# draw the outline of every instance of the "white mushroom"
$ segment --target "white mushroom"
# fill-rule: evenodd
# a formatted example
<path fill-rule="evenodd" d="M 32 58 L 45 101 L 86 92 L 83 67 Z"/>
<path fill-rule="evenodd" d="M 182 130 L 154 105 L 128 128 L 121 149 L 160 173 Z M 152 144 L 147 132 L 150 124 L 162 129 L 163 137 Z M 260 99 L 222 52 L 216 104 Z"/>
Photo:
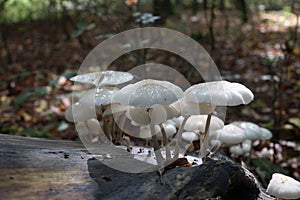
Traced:
<path fill-rule="evenodd" d="M 242 148 L 240 144 L 236 145 L 234 145 L 229 148 L 230 153 L 234 155 L 240 156 L 244 154 L 243 148 Z"/>
<path fill-rule="evenodd" d="M 186 116 L 193 115 L 198 115 L 202 114 L 203 115 L 212 113 L 215 109 L 216 106 L 211 104 L 201 103 L 189 101 L 185 98 L 184 97 L 181 101 L 181 111 L 182 115 Z"/>
<path fill-rule="evenodd" d="M 204 133 L 205 129 L 206 122 L 208 115 L 194 115 L 190 117 L 189 118 L 186 122 L 185 127 L 184 125 L 184 130 L 189 131 L 199 131 L 203 133 Z M 209 131 L 214 131 L 220 129 L 221 129 L 224 127 L 224 123 L 222 120 L 215 116 L 212 116 L 211 121 L 209 128 Z"/>
<path fill-rule="evenodd" d="M 240 128 L 232 124 L 231 124 L 223 126 L 225 127 L 222 128 L 224 129 L 220 129 L 216 131 L 218 134 L 218 139 L 224 144 L 228 146 L 229 146 L 233 145 L 238 144 L 245 140 L 245 135 L 243 129 Z"/>
<path fill-rule="evenodd" d="M 101 106 L 104 105 L 109 105 L 113 103 L 112 100 L 112 94 L 120 89 L 113 87 L 105 87 L 103 88 L 97 88 L 91 89 L 85 92 L 80 98 L 78 102 L 82 104 L 89 105 Z"/>
<path fill-rule="evenodd" d="M 169 82 L 149 79 L 145 79 L 134 84 L 130 84 L 124 87 L 113 95 L 113 99 L 117 102 L 122 103 L 120 104 L 126 105 L 143 108 L 150 108 L 155 105 L 169 105 L 182 98 L 183 96 L 183 91 L 177 86 Z"/>
<path fill-rule="evenodd" d="M 237 122 L 235 122 L 231 123 L 243 129 L 245 133 L 246 138 L 253 141 L 259 139 L 259 137 L 261 133 L 261 128 L 257 125 L 251 122 L 239 121 Z"/>
<path fill-rule="evenodd" d="M 129 111 L 129 115 L 135 122 L 139 117 L 143 117 L 143 120 L 139 120 L 144 124 L 148 123 L 148 119 L 150 120 L 149 126 L 150 124 L 151 136 L 152 140 L 157 159 L 159 164 L 162 164 L 162 156 L 160 152 L 155 129 L 155 125 L 163 122 L 167 120 L 168 115 L 164 107 L 169 105 L 177 101 L 183 97 L 183 91 L 177 86 L 169 82 L 165 81 L 161 81 L 149 79 L 145 79 L 134 84 L 130 84 L 124 87 L 113 95 L 113 100 L 121 104 L 136 107 L 134 108 L 144 109 L 143 111 L 135 112 L 134 113 Z M 148 112 L 148 118 L 144 117 L 145 111 Z"/>
<path fill-rule="evenodd" d="M 214 82 L 209 82 L 197 84 L 192 86 L 185 91 L 185 97 L 187 101 L 198 103 L 206 104 L 210 104 L 220 106 L 234 106 L 242 104 L 248 104 L 253 100 L 254 96 L 252 92 L 248 88 L 243 85 L 238 83 L 234 83 L 226 81 L 212 81 Z"/>
<path fill-rule="evenodd" d="M 247 153 L 249 153 L 251 150 L 252 145 L 252 141 L 248 139 L 244 140 L 242 143 L 242 147 L 244 154 Z"/>
<path fill-rule="evenodd" d="M 275 173 L 272 175 L 272 179 L 271 179 L 267 188 L 266 192 L 275 197 L 285 199 L 296 199 L 300 198 L 300 182 L 288 176 L 279 173 Z"/>
<path fill-rule="evenodd" d="M 169 138 L 173 136 L 176 132 L 176 127 L 174 125 L 166 123 L 162 123 L 162 125 L 166 134 L 167 138 Z M 163 137 L 161 131 L 159 131 L 158 135 L 158 139 L 159 139 Z"/>
<path fill-rule="evenodd" d="M 76 76 L 71 78 L 70 80 L 75 82 L 92 84 L 96 86 L 103 86 L 107 85 L 112 86 L 124 83 L 129 81 L 133 79 L 134 78 L 133 75 L 127 72 L 111 71 L 103 71 L 99 72 L 95 72 L 86 74 L 78 75 Z"/>
<path fill-rule="evenodd" d="M 172 121 L 177 129 L 178 128 L 179 128 L 182 123 L 184 119 L 184 117 L 182 116 L 178 116 L 180 117 L 170 119 L 169 121 Z"/>
<path fill-rule="evenodd" d="M 146 126 L 150 124 L 151 120 L 148 112 L 147 109 L 143 108 L 131 108 L 126 111 L 126 117 L 133 121 L 135 125 Z"/>
<path fill-rule="evenodd" d="M 90 132 L 96 135 L 98 135 L 102 133 L 103 133 L 103 131 L 101 127 L 100 123 L 97 119 L 93 118 L 89 119 L 86 122 L 88 128 Z"/>
<path fill-rule="evenodd" d="M 69 106 L 65 112 L 65 117 L 67 121 L 72 122 L 85 121 L 92 118 L 97 117 L 95 116 L 95 112 L 93 109 L 94 105 L 89 106 L 87 105 L 81 104 L 78 102 L 74 104 L 70 106 Z"/>
<path fill-rule="evenodd" d="M 199 134 L 196 133 L 192 131 L 190 132 L 183 132 L 182 135 L 182 139 L 191 143 L 191 142 L 196 141 L 200 139 Z"/>
<path fill-rule="evenodd" d="M 260 140 L 268 140 L 272 138 L 272 134 L 271 131 L 267 130 L 269 129 L 263 128 L 261 126 L 260 130 L 261 128 L 261 133 L 259 137 Z"/>
<path fill-rule="evenodd" d="M 202 109 L 207 112 L 208 116 L 204 136 L 203 143 L 200 150 L 203 159 L 207 154 L 207 150 L 209 146 L 209 137 L 207 136 L 209 131 L 209 126 L 211 119 L 211 115 L 212 111 L 208 109 L 210 107 L 207 105 L 216 106 L 234 106 L 242 104 L 248 104 L 253 100 L 254 96 L 252 92 L 248 88 L 241 84 L 237 83 L 233 83 L 226 81 L 212 81 L 214 82 L 199 83 L 201 84 L 194 85 L 187 89 L 184 94 L 183 106 L 187 107 L 185 103 L 193 102 L 190 104 L 194 107 L 185 111 L 188 113 L 195 114 L 194 110 L 202 110 L 195 108 L 195 103 L 203 106 L 208 110 Z"/>

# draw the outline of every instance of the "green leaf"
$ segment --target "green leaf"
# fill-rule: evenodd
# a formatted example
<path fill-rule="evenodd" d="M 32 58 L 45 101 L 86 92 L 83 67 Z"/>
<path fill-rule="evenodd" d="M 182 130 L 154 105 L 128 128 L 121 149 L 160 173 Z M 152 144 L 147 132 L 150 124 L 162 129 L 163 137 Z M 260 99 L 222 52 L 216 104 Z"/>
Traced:
<path fill-rule="evenodd" d="M 50 81 L 48 85 L 51 86 L 55 86 L 57 83 L 59 79 L 59 77 L 58 77 L 54 78 L 54 79 Z"/>
<path fill-rule="evenodd" d="M 270 177 L 271 177 L 272 174 L 276 172 L 286 174 L 288 173 L 287 170 L 283 169 L 284 168 L 279 167 L 269 160 L 261 158 L 252 158 L 251 160 L 255 166 L 259 167 L 262 171 L 266 172 L 266 175 Z"/>
<path fill-rule="evenodd" d="M 47 95 L 47 90 L 46 89 L 41 87 L 38 87 L 34 89 L 34 94 L 39 97 L 43 97 L 43 96 Z"/>
<path fill-rule="evenodd" d="M 14 101 L 14 105 L 18 106 L 22 104 L 34 94 L 33 92 L 29 90 L 25 90 L 25 91 L 18 95 Z"/>
<path fill-rule="evenodd" d="M 32 137 L 47 137 L 47 135 L 42 131 L 37 130 L 33 128 L 26 128 L 22 130 L 21 133 L 21 134 Z"/>
<path fill-rule="evenodd" d="M 82 33 L 83 35 L 84 30 L 85 29 L 81 30 L 83 29 L 78 29 L 80 30 L 77 30 L 71 33 L 71 37 L 74 38 L 75 38 L 81 35 Z"/>
<path fill-rule="evenodd" d="M 86 28 L 86 30 L 92 30 L 96 28 L 96 24 L 94 23 L 90 23 Z"/>
<path fill-rule="evenodd" d="M 80 21 L 82 22 L 78 22 L 76 25 L 79 30 L 85 30 L 87 28 L 88 24 L 86 22 Z"/>

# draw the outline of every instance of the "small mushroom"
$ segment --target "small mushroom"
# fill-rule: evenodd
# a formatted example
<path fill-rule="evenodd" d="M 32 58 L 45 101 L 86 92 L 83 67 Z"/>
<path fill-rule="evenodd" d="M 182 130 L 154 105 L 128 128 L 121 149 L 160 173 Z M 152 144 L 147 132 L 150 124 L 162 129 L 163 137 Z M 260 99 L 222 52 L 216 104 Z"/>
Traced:
<path fill-rule="evenodd" d="M 103 131 L 101 127 L 100 123 L 97 119 L 93 118 L 89 119 L 86 122 L 88 128 L 90 132 L 94 134 L 94 135 L 98 135 L 102 133 L 103 133 Z"/>
<path fill-rule="evenodd" d="M 182 139 L 191 143 L 194 141 L 196 141 L 200 139 L 199 134 L 196 133 L 192 131 L 188 132 L 183 132 L 182 135 Z"/>
<path fill-rule="evenodd" d="M 230 153 L 234 155 L 240 156 L 244 154 L 243 148 L 242 148 L 240 144 L 236 144 L 238 145 L 234 145 L 229 148 Z"/>
<path fill-rule="evenodd" d="M 177 129 L 178 128 L 179 128 L 182 123 L 184 119 L 184 117 L 182 116 L 178 116 L 180 117 L 173 118 L 169 120 L 171 124 L 172 121 Z"/>
<path fill-rule="evenodd" d="M 253 141 L 259 139 L 261 132 L 261 128 L 257 125 L 251 122 L 239 121 L 237 122 L 233 122 L 232 124 L 237 126 L 243 129 L 245 133 L 246 138 Z"/>
<path fill-rule="evenodd" d="M 206 122 L 208 115 L 194 115 L 190 117 L 189 118 L 186 122 L 185 127 L 184 125 L 184 130 L 189 131 L 199 131 L 204 134 Z M 212 116 L 211 121 L 209 128 L 209 131 L 214 131 L 220 129 L 221 129 L 224 127 L 224 123 L 222 120 L 215 116 Z"/>
<path fill-rule="evenodd" d="M 244 141 L 245 139 L 245 137 L 244 130 L 240 128 L 239 127 L 232 124 L 231 124 L 223 126 L 225 127 L 222 128 L 224 129 L 220 129 L 216 131 L 218 134 L 218 139 L 224 144 L 228 146 L 235 145 L 240 143 Z"/>
<path fill-rule="evenodd" d="M 105 87 L 103 88 L 97 88 L 91 89 L 85 92 L 80 98 L 78 102 L 82 104 L 89 105 L 100 106 L 105 105 L 109 105 L 113 103 L 112 100 L 112 94 L 120 89 L 113 87 Z"/>
<path fill-rule="evenodd" d="M 259 135 L 259 139 L 262 140 L 268 140 L 272 138 L 272 134 L 271 131 L 267 130 L 269 129 L 263 128 L 261 126 L 260 130 L 261 128 L 261 134 Z"/>
<path fill-rule="evenodd" d="M 86 74 L 78 75 L 74 77 L 73 76 L 70 80 L 75 82 L 91 84 L 97 86 L 114 86 L 120 84 L 125 83 L 133 79 L 134 78 L 133 75 L 127 72 L 113 71 L 103 71 L 99 72 L 95 72 Z"/>
<path fill-rule="evenodd" d="M 300 182 L 288 176 L 279 173 L 275 173 L 272 175 L 272 179 L 271 179 L 267 188 L 266 192 L 275 197 L 283 199 L 296 199 L 300 198 Z"/>
<path fill-rule="evenodd" d="M 78 102 L 74 104 L 70 106 L 69 106 L 65 112 L 65 117 L 67 121 L 72 122 L 86 121 L 87 120 L 96 117 L 95 115 L 95 111 L 93 109 L 94 105 L 88 105 L 82 104 Z"/>

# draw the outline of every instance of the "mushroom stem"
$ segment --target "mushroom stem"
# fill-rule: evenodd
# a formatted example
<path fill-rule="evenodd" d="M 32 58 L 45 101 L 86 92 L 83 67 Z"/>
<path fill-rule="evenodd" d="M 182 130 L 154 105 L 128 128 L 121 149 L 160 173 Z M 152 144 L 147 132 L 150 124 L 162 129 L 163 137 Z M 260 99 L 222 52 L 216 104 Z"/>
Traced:
<path fill-rule="evenodd" d="M 164 128 L 161 123 L 160 126 L 160 127 L 163 138 L 163 144 L 165 148 L 166 152 L 166 160 L 172 159 L 171 158 L 171 153 L 170 148 L 168 143 L 168 139 Z"/>
<path fill-rule="evenodd" d="M 201 146 L 200 147 L 200 151 L 201 157 L 204 163 L 206 157 L 208 154 L 207 155 L 207 150 L 209 147 L 209 128 L 211 120 L 212 114 L 208 114 L 208 117 L 207 117 L 205 129 L 204 136 L 202 143 L 202 146 Z M 201 140 L 200 138 L 200 145 L 201 145 Z"/>
<path fill-rule="evenodd" d="M 174 153 L 174 157 L 173 157 L 175 161 L 179 156 L 180 148 L 180 146 L 182 142 L 182 137 L 183 129 L 186 123 L 186 122 L 190 116 L 185 116 L 184 119 L 181 124 L 177 133 L 177 139 L 176 148 Z"/>
<path fill-rule="evenodd" d="M 116 117 L 118 117 L 119 120 L 120 118 L 118 131 L 116 131 L 116 142 L 120 142 L 122 139 L 122 135 L 125 124 L 126 119 L 125 112 L 122 114 L 120 114 Z"/>
<path fill-rule="evenodd" d="M 104 107 L 105 106 L 101 105 L 99 111 L 100 116 L 102 117 L 103 129 L 105 136 L 109 139 L 107 140 L 112 141 L 111 134 L 110 135 L 109 130 L 106 117 L 103 116 Z"/>
<path fill-rule="evenodd" d="M 163 158 L 160 150 L 159 145 L 155 131 L 155 125 L 151 123 L 150 122 L 151 137 L 154 150 L 155 156 L 157 160 L 158 165 L 162 165 L 163 163 Z"/>

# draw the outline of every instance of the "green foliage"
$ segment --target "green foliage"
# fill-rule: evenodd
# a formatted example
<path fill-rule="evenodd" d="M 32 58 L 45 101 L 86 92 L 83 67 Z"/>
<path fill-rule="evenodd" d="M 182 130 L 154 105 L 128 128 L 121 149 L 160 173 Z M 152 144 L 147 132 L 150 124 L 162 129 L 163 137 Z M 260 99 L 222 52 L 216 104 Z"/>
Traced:
<path fill-rule="evenodd" d="M 19 106 L 29 99 L 29 98 L 34 96 L 38 97 L 42 97 L 46 95 L 47 95 L 47 90 L 44 88 L 40 87 L 36 87 L 36 88 L 27 89 L 18 95 L 14 101 L 14 105 L 17 106 Z"/>
<path fill-rule="evenodd" d="M 43 130 L 39 130 L 32 128 L 26 128 L 21 131 L 20 134 L 27 136 L 34 137 L 48 138 L 50 137 L 48 133 L 51 128 L 53 127 L 50 126 L 45 127 Z"/>
<path fill-rule="evenodd" d="M 49 1 L 33 0 L 8 0 L 5 4 L 3 14 L 2 12 L 1 22 L 17 22 L 29 19 L 39 19 L 37 18 L 45 17 L 45 12 L 49 5 Z"/>

